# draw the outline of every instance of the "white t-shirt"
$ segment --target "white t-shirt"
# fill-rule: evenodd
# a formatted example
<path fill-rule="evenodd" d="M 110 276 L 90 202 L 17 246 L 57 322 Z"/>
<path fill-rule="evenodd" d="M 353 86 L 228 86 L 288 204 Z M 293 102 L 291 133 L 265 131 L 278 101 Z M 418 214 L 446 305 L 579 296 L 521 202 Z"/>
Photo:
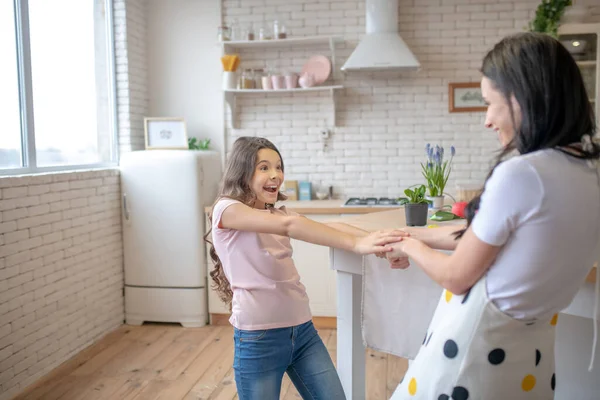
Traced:
<path fill-rule="evenodd" d="M 503 312 L 517 319 L 527 319 L 546 318 L 568 306 L 576 294 L 597 257 L 597 245 L 600 239 L 600 191 L 596 167 L 592 168 L 586 161 L 577 159 L 556 150 L 543 150 L 513 158 L 504 162 L 497 167 L 488 181 L 477 213 L 472 224 L 473 231 L 479 239 L 489 244 L 503 247 L 488 272 L 487 279 L 487 289 L 489 297 Z"/>

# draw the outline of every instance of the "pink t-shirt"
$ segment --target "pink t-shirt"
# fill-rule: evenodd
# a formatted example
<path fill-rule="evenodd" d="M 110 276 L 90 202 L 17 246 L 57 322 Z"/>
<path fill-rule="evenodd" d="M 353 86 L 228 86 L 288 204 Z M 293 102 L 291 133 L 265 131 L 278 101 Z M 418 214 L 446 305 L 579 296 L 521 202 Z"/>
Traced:
<path fill-rule="evenodd" d="M 224 197 L 214 205 L 212 219 L 212 238 L 215 249 L 222 263 L 225 274 L 230 283 L 233 292 L 231 324 L 238 329 L 249 330 L 269 329 L 294 326 L 307 322 L 312 318 L 310 310 L 308 297 L 292 258 L 292 249 L 289 237 L 271 234 L 220 228 L 222 214 L 228 206 L 241 202 Z M 297 215 L 281 207 L 277 209 L 265 210 L 261 212 L 285 215 Z"/>

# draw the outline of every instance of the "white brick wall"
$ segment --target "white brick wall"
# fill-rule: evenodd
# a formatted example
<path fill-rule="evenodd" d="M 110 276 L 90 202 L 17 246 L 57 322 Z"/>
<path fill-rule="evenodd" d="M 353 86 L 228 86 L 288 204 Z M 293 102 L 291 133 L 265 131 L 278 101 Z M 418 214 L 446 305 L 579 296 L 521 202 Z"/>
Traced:
<path fill-rule="evenodd" d="M 147 115 L 148 109 L 147 76 L 146 43 L 146 5 L 144 0 L 114 0 L 114 14 L 115 48 L 117 82 L 119 141 L 119 148 L 121 152 L 140 150 L 145 149 L 143 119 Z"/>
<path fill-rule="evenodd" d="M 478 0 L 399 0 L 399 22 L 401 35 L 423 65 L 419 73 L 338 74 L 331 82 L 346 86 L 338 96 L 338 125 L 330 142 L 328 152 L 322 152 L 318 133 L 320 127 L 328 125 L 330 105 L 329 97 L 321 97 L 317 94 L 246 96 L 238 97 L 240 129 L 227 128 L 227 141 L 229 148 L 237 136 L 266 136 L 279 147 L 286 164 L 286 178 L 333 184 L 338 195 L 400 195 L 405 187 L 421 181 L 419 162 L 423 159 L 425 144 L 429 142 L 456 146 L 458 152 L 448 187 L 451 192 L 457 183 L 482 183 L 498 145 L 495 135 L 483 128 L 484 113 L 448 113 L 448 82 L 478 81 L 480 63 L 486 51 L 504 35 L 522 30 L 533 15 L 540 0 L 512 1 Z M 344 37 L 345 43 L 336 50 L 337 66 L 342 65 L 365 31 L 365 0 L 223 0 L 223 18 L 228 25 L 236 18 L 240 23 L 270 21 L 276 16 L 285 22 L 292 36 L 337 34 Z M 276 63 L 278 71 L 299 71 L 311 54 L 330 54 L 327 48 L 312 47 L 292 50 L 268 50 L 258 49 L 241 52 L 242 68 L 263 68 L 265 60 Z M 581 0 L 577 2 L 591 7 L 591 22 L 600 22 L 600 3 L 596 0 Z"/>
<path fill-rule="evenodd" d="M 120 212 L 120 187 L 118 170 L 100 170 L 94 171 L 57 173 L 25 177 L 0 177 L 0 400 L 8 399 L 64 361 L 123 323 L 123 263 Z"/>

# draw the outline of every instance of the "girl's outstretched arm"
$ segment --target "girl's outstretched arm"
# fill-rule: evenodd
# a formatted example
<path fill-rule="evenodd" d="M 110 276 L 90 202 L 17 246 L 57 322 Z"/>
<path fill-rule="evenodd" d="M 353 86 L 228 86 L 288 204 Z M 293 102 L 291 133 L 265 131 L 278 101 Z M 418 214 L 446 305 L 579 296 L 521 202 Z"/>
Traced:
<path fill-rule="evenodd" d="M 388 244 L 399 241 L 406 234 L 401 231 L 377 231 L 361 237 L 357 237 L 353 234 L 343 232 L 321 223 L 316 222 L 301 216 L 280 215 L 262 212 L 240 203 L 230 205 L 224 210 L 219 223 L 222 228 L 263 233 L 270 233 L 285 236 L 315 244 L 347 250 L 362 254 L 392 251 Z"/>
<path fill-rule="evenodd" d="M 325 222 L 324 224 L 330 227 L 339 231 L 353 235 L 359 237 L 363 237 L 369 235 L 371 232 L 361 229 L 345 223 L 335 222 Z"/>

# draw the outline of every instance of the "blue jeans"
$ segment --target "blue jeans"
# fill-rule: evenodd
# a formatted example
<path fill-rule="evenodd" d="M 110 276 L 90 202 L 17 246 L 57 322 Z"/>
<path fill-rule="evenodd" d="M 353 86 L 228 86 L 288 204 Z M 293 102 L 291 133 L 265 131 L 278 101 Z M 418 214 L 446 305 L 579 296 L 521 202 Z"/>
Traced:
<path fill-rule="evenodd" d="M 312 321 L 292 327 L 252 331 L 234 329 L 234 362 L 235 378 L 239 400 L 279 400 L 283 375 L 286 371 L 288 375 L 303 399 L 324 399 L 331 400 L 346 399 L 336 370 L 326 348 L 313 325 Z"/>

